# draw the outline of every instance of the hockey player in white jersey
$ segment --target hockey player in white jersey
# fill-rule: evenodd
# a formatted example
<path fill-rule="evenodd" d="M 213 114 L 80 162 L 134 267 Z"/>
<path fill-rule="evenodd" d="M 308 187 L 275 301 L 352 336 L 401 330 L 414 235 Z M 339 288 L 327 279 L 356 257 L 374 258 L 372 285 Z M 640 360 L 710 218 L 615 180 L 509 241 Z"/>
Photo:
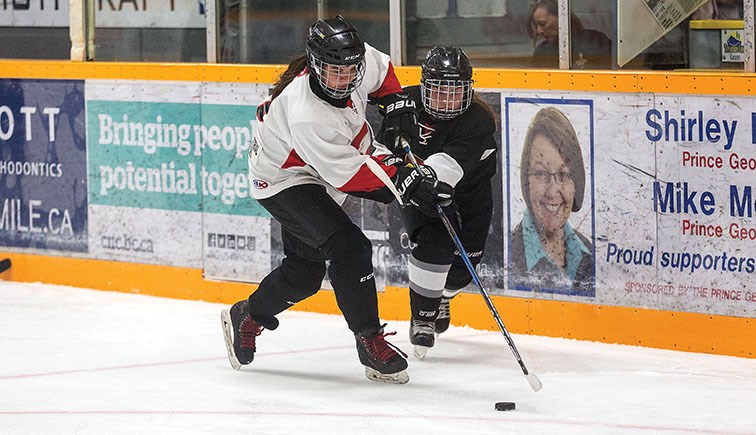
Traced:
<path fill-rule="evenodd" d="M 309 28 L 305 54 L 293 60 L 274 87 L 270 97 L 258 106 L 255 132 L 249 156 L 249 174 L 254 196 L 281 225 L 285 257 L 280 266 L 267 275 L 253 294 L 223 312 L 222 317 L 230 363 L 236 369 L 253 361 L 257 336 L 265 329 L 273 330 L 279 325 L 275 315 L 319 291 L 326 269 L 326 262 L 337 303 L 355 337 L 358 356 L 370 380 L 403 384 L 408 381 L 406 355 L 386 340 L 385 325 L 380 325 L 375 282 L 373 275 L 371 242 L 339 207 L 348 193 L 387 202 L 397 199 L 431 214 L 435 202 L 446 200 L 454 193 L 451 187 L 402 164 L 391 165 L 397 160 L 368 155 L 373 139 L 365 117 L 368 97 L 392 108 L 384 116 L 391 141 L 400 135 L 415 142 L 419 136 L 415 108 L 407 104 L 388 57 L 364 42 L 354 27 L 342 16 L 331 19 L 319 20 Z"/>

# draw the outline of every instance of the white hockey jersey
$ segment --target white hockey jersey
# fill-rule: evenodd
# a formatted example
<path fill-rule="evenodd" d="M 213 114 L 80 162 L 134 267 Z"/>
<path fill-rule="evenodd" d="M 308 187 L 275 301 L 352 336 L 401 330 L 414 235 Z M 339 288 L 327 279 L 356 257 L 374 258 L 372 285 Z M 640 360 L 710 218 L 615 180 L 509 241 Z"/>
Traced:
<path fill-rule="evenodd" d="M 257 199 L 268 198 L 289 187 L 304 184 L 317 184 L 325 186 L 333 198 L 341 203 L 345 197 L 344 192 L 367 192 L 381 188 L 391 183 L 390 178 L 397 169 L 382 164 L 378 158 L 367 155 L 372 142 L 372 133 L 366 119 L 366 108 L 369 95 L 380 97 L 402 91 L 388 56 L 365 44 L 366 52 L 365 74 L 362 83 L 352 94 L 346 108 L 334 107 L 314 94 L 310 87 L 308 69 L 301 72 L 271 103 L 268 99 L 262 104 L 268 104 L 267 113 L 262 117 L 258 117 L 249 156 L 249 174 L 253 197 Z"/>

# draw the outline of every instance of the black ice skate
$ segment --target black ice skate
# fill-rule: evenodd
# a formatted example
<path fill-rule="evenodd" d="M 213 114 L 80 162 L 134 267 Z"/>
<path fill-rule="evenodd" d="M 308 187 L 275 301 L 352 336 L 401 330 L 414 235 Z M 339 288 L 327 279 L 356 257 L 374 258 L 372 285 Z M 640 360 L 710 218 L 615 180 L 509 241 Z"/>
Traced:
<path fill-rule="evenodd" d="M 432 320 L 422 320 L 412 319 L 409 333 L 410 341 L 414 346 L 414 355 L 419 359 L 425 359 L 428 349 L 434 346 L 435 342 L 435 322 Z"/>
<path fill-rule="evenodd" d="M 395 346 L 385 340 L 386 336 L 393 335 L 397 332 L 383 333 L 385 324 L 376 330 L 369 330 L 362 333 L 355 334 L 356 345 L 360 361 L 365 367 L 365 374 L 368 379 L 379 382 L 402 384 L 408 383 L 409 379 L 406 369 L 408 366 L 406 359 L 407 355 Z"/>
<path fill-rule="evenodd" d="M 251 363 L 254 359 L 254 354 L 256 350 L 256 337 L 261 334 L 264 327 L 253 320 L 248 311 L 248 304 L 247 299 L 234 304 L 229 310 L 222 310 L 221 317 L 223 330 L 229 361 L 232 367 L 236 370 L 240 370 L 241 366 Z"/>
<path fill-rule="evenodd" d="M 450 323 L 450 298 L 442 297 L 439 308 L 438 315 L 435 321 L 435 330 L 436 336 L 448 330 Z"/>

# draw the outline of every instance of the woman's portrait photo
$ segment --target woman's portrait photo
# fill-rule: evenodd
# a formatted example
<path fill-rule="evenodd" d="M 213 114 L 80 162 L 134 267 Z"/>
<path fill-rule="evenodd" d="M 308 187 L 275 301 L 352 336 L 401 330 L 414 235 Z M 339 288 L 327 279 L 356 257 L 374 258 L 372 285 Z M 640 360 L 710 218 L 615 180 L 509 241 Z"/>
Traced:
<path fill-rule="evenodd" d="M 527 104 L 511 104 L 509 114 L 509 215 L 508 280 L 510 289 L 595 297 L 595 278 L 593 230 L 592 178 L 590 172 L 592 147 L 591 106 L 583 104 L 567 104 L 535 105 L 531 99 Z M 531 119 L 523 133 L 515 134 L 519 123 Z M 523 119 L 519 116 L 535 110 L 535 114 Z M 572 123 L 579 123 L 578 133 Z M 572 113 L 573 121 L 564 113 Z"/>

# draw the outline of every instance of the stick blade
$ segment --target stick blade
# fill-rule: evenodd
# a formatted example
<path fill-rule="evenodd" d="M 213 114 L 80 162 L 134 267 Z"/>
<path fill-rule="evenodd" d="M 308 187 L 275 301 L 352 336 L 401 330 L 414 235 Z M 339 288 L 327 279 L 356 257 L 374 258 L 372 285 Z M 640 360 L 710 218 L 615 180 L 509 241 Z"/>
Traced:
<path fill-rule="evenodd" d="M 7 270 L 11 267 L 11 260 L 7 258 L 6 259 L 0 260 L 0 273 L 1 273 Z"/>
<path fill-rule="evenodd" d="M 542 384 L 540 380 L 536 375 L 532 373 L 528 373 L 527 375 L 526 373 L 526 378 L 532 389 L 536 392 L 540 391 L 542 388 Z"/>

